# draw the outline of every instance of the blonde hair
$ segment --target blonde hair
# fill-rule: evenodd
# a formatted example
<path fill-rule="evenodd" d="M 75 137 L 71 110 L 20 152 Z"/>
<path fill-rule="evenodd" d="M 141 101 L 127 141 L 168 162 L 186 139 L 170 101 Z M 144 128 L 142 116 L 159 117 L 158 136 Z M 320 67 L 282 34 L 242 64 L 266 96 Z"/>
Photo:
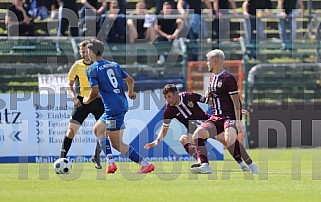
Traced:
<path fill-rule="evenodd" d="M 225 60 L 225 55 L 223 51 L 219 49 L 216 49 L 209 51 L 206 55 L 207 58 L 209 59 L 213 57 L 216 57 L 221 60 Z"/>

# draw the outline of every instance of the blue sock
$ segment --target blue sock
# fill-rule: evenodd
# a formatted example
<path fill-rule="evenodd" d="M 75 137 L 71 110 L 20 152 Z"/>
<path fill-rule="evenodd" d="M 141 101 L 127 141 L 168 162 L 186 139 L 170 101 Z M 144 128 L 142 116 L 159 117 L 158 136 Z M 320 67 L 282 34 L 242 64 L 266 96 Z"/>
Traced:
<path fill-rule="evenodd" d="M 102 137 L 104 138 L 99 139 L 99 143 L 101 148 L 107 157 L 108 154 L 109 156 L 113 154 L 112 153 L 109 139 L 106 137 Z"/>
<path fill-rule="evenodd" d="M 137 163 L 141 163 L 139 162 L 143 161 L 143 157 L 139 154 L 137 153 L 133 147 L 129 146 L 129 149 L 125 156 L 132 160 L 133 161 Z"/>

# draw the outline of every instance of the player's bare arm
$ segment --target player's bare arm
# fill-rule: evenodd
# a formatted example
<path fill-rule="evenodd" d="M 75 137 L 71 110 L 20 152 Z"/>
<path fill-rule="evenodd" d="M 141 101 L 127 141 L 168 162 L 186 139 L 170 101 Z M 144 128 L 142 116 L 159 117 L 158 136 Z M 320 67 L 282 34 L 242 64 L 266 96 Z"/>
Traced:
<path fill-rule="evenodd" d="M 149 143 L 144 146 L 145 149 L 148 149 L 155 146 L 161 141 L 164 139 L 167 134 L 169 128 L 169 124 L 168 126 L 165 126 L 163 125 L 157 137 L 153 142 Z"/>
<path fill-rule="evenodd" d="M 75 107 L 81 107 L 81 103 L 79 99 L 77 98 L 73 85 L 74 87 L 75 80 L 69 80 L 68 88 L 68 92 L 70 96 L 71 97 Z"/>
<path fill-rule="evenodd" d="M 127 77 L 123 79 L 126 81 L 128 88 L 128 97 L 131 99 L 135 99 L 136 97 L 136 95 L 134 91 L 134 79 L 130 76 Z"/>
<path fill-rule="evenodd" d="M 88 104 L 94 100 L 95 99 L 96 99 L 99 94 L 99 89 L 97 84 L 96 86 L 94 86 L 92 87 L 90 92 L 89 97 L 84 97 L 83 102 L 84 104 Z"/>

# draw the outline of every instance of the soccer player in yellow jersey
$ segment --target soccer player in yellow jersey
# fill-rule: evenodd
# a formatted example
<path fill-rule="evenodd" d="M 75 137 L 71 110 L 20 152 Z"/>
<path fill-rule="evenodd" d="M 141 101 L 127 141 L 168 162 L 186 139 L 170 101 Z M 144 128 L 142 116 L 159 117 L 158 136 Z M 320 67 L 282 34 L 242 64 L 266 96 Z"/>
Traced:
<path fill-rule="evenodd" d="M 73 101 L 74 105 L 74 109 L 71 116 L 69 123 L 67 132 L 62 144 L 61 154 L 60 157 L 65 158 L 71 146 L 72 141 L 80 127 L 89 114 L 92 113 L 97 121 L 103 115 L 104 111 L 104 106 L 102 101 L 100 97 L 97 98 L 92 102 L 88 104 L 83 104 L 83 98 L 88 97 L 91 89 L 88 79 L 86 75 L 86 70 L 92 63 L 89 59 L 86 46 L 90 42 L 87 40 L 83 40 L 79 45 L 79 51 L 82 58 L 74 63 L 69 71 L 68 75 L 69 85 L 68 91 Z M 100 157 L 101 148 L 97 140 L 96 150 L 94 155 L 91 160 L 95 165 L 96 169 L 101 169 L 102 167 L 100 163 Z M 108 169 L 108 173 L 114 173 L 117 168 L 114 162 L 112 155 L 107 156 L 109 167 L 114 169 Z M 77 96 L 74 88 L 74 84 L 77 77 L 79 81 L 79 92 Z M 107 146 L 110 145 L 108 138 Z M 105 147 L 107 145 L 102 145 Z"/>

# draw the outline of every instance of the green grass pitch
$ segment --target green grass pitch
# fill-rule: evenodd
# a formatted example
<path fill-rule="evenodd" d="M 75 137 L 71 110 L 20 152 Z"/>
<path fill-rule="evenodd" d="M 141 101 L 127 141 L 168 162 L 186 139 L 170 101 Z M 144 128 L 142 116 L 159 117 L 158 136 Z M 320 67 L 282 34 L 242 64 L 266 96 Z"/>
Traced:
<path fill-rule="evenodd" d="M 95 170 L 92 163 L 77 163 L 73 164 L 72 172 L 68 175 L 56 175 L 52 169 L 52 164 L 0 164 L 0 201 L 87 201 L 190 201 L 274 201 L 321 201 L 321 148 L 314 149 L 265 149 L 249 150 L 250 154 L 259 167 L 261 174 L 253 175 L 242 172 L 237 165 L 231 158 L 229 154 L 225 153 L 226 161 L 210 162 L 212 167 L 215 172 L 210 175 L 197 175 L 190 173 L 189 167 L 192 162 L 155 162 L 156 169 L 153 173 L 144 175 L 134 173 L 140 168 L 132 162 L 124 163 L 117 163 L 119 169 L 115 174 L 106 175 L 104 170 Z"/>

